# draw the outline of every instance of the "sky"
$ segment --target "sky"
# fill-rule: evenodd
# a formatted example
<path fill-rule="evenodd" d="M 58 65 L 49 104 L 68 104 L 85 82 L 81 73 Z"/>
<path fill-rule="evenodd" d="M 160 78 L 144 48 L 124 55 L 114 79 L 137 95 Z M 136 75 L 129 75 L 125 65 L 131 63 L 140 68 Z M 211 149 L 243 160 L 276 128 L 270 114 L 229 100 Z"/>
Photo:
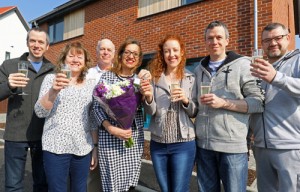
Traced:
<path fill-rule="evenodd" d="M 13 6 L 17 6 L 20 12 L 26 21 L 28 22 L 45 14 L 51 11 L 56 7 L 61 5 L 69 1 L 70 0 L 0 0 L 0 7 Z M 30 27 L 32 26 L 28 24 Z"/>
<path fill-rule="evenodd" d="M 17 6 L 22 15 L 27 22 L 28 22 L 45 14 L 51 11 L 56 7 L 61 5 L 69 1 L 70 0 L 0 0 L 0 7 L 13 6 Z M 298 35 L 296 37 L 296 48 L 300 48 L 300 39 Z M 31 25 L 28 26 L 31 27 Z"/>

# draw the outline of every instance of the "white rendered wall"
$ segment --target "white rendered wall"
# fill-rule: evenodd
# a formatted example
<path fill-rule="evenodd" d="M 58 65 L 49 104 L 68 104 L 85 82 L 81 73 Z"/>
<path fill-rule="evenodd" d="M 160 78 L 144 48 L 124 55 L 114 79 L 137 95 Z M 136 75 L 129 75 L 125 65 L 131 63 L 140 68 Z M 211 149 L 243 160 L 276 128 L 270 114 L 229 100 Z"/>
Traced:
<path fill-rule="evenodd" d="M 5 59 L 5 51 L 10 52 L 10 58 L 13 58 L 20 57 L 23 53 L 28 51 L 28 49 L 26 43 L 26 39 L 27 33 L 26 29 L 15 12 L 11 10 L 11 12 L 7 14 L 4 16 L 0 17 L 0 28 L 1 26 L 0 35 L 0 66 Z"/>

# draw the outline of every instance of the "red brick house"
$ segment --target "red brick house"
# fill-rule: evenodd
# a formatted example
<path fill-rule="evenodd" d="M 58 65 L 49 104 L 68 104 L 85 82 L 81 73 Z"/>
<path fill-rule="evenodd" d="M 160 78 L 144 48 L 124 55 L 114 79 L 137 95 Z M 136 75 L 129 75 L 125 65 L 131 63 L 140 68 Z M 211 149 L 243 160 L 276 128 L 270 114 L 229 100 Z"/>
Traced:
<path fill-rule="evenodd" d="M 50 49 L 46 55 L 54 63 L 63 45 L 71 41 L 81 41 L 91 53 L 95 60 L 95 47 L 99 39 L 104 38 L 110 38 L 115 44 L 117 48 L 126 37 L 131 36 L 141 41 L 143 50 L 146 55 L 154 52 L 159 40 L 168 32 L 174 32 L 180 34 L 186 42 L 187 52 L 188 59 L 203 57 L 207 54 L 204 44 L 204 30 L 208 23 L 214 20 L 220 20 L 227 24 L 230 32 L 230 41 L 228 49 L 233 50 L 241 54 L 250 55 L 254 42 L 254 0 L 143 0 L 86 0 L 82 1 L 78 0 L 71 0 L 48 13 L 32 21 L 36 23 L 41 27 L 49 31 L 52 41 Z M 298 6 L 297 0 L 258 0 L 258 42 L 260 42 L 260 30 L 268 23 L 276 21 L 284 24 L 290 28 L 293 37 L 295 34 L 295 20 L 294 7 Z M 291 44 L 291 49 L 296 46 L 293 40 Z"/>
<path fill-rule="evenodd" d="M 82 42 L 96 61 L 95 49 L 98 40 L 102 38 L 108 38 L 112 40 L 117 47 L 129 36 L 134 37 L 141 41 L 142 47 L 144 54 L 144 64 L 150 59 L 153 54 L 160 39 L 168 32 L 174 32 L 179 34 L 186 42 L 188 65 L 197 64 L 201 57 L 205 56 L 207 52 L 204 45 L 204 30 L 208 23 L 215 20 L 220 20 L 227 24 L 230 32 L 230 42 L 227 50 L 233 50 L 241 54 L 250 55 L 254 44 L 254 0 L 72 0 L 35 19 L 31 23 L 47 30 L 51 38 L 51 45 L 49 51 L 45 54 L 48 59 L 55 63 L 59 53 L 66 43 L 73 41 L 78 41 Z M 299 0 L 257 0 L 258 14 L 258 42 L 260 42 L 260 33 L 262 29 L 267 23 L 274 22 L 280 22 L 289 27 L 292 38 L 299 32 L 299 25 L 298 12 Z M 294 39 L 290 45 L 290 49 L 294 49 L 295 45 Z"/>

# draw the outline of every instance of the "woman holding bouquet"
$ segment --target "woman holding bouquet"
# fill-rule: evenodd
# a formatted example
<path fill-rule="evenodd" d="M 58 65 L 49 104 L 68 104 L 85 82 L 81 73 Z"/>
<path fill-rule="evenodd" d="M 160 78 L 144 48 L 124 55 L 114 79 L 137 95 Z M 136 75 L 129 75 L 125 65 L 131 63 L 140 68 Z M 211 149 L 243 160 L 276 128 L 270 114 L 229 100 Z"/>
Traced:
<path fill-rule="evenodd" d="M 86 80 L 85 75 L 92 62 L 89 54 L 85 48 L 79 43 L 73 43 L 65 46 L 59 57 L 57 69 L 57 74 L 51 74 L 46 76 L 41 87 L 38 101 L 35 105 L 35 111 L 38 117 L 46 118 L 42 138 L 42 142 L 45 172 L 48 183 L 49 191 L 54 192 L 58 192 L 67 191 L 68 176 L 70 176 L 70 187 L 72 192 L 82 192 L 86 191 L 86 182 L 89 169 L 94 169 L 97 165 L 97 134 L 97 126 L 91 122 L 89 111 L 92 103 L 92 93 L 96 82 Z M 69 68 L 71 72 L 71 78 L 67 78 L 66 74 L 62 73 L 61 64 L 66 64 Z"/>
<path fill-rule="evenodd" d="M 113 120 L 105 108 L 101 105 L 97 99 L 94 100 L 93 109 L 95 116 L 100 128 L 99 131 L 99 161 L 100 169 L 103 191 L 111 192 L 128 191 L 134 188 L 138 183 L 141 165 L 141 158 L 143 151 L 144 136 L 143 129 L 143 115 L 141 106 L 138 98 L 141 97 L 139 92 L 133 93 L 131 96 L 135 103 L 132 115 L 132 119 L 127 127 L 121 126 L 120 121 Z M 117 59 L 110 71 L 104 73 L 101 77 L 98 85 L 95 90 L 96 91 L 103 87 L 102 92 L 106 90 L 105 85 L 117 85 L 127 81 L 132 82 L 135 76 L 136 69 L 141 65 L 142 59 L 142 50 L 139 42 L 133 39 L 127 39 L 119 48 L 117 54 Z M 128 148 L 125 147 L 125 142 L 133 139 L 134 144 Z M 139 74 L 139 76 L 148 75 L 150 78 L 150 73 L 143 69 Z M 132 107 L 129 103 L 125 103 L 123 107 Z M 115 118 L 121 118 L 121 114 L 117 113 Z M 118 97 L 121 101 L 122 95 Z M 111 108 L 116 106 L 109 105 Z"/>
<path fill-rule="evenodd" d="M 145 111 L 152 116 L 149 128 L 151 132 L 150 151 L 154 169 L 161 191 L 166 192 L 170 191 L 179 192 L 184 192 L 189 191 L 190 180 L 195 159 L 196 149 L 194 125 L 190 118 L 196 117 L 197 109 L 195 102 L 196 101 L 195 78 L 193 74 L 185 69 L 186 56 L 184 43 L 178 35 L 168 35 L 159 43 L 157 52 L 154 58 L 150 63 L 149 67 L 153 79 L 152 83 L 152 87 L 148 85 L 143 80 L 141 90 L 147 95 L 144 104 Z M 152 95 L 148 92 L 153 89 Z"/>

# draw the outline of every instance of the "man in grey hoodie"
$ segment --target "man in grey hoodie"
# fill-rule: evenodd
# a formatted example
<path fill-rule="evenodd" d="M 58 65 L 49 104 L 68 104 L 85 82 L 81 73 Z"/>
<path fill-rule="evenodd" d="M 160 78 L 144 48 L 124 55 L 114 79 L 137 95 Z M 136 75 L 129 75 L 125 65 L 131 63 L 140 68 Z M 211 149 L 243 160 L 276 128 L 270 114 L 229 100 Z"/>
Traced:
<path fill-rule="evenodd" d="M 202 59 L 195 71 L 198 89 L 197 97 L 199 105 L 199 112 L 196 118 L 197 156 L 197 170 L 199 191 L 206 192 L 215 192 L 220 191 L 220 180 L 222 181 L 225 191 L 236 192 L 246 191 L 248 169 L 247 146 L 246 138 L 248 130 L 249 114 L 254 113 L 263 112 L 263 96 L 255 78 L 250 74 L 250 59 L 237 54 L 231 51 L 226 52 L 226 48 L 229 42 L 229 33 L 225 24 L 219 21 L 214 21 L 208 25 L 205 31 L 205 43 L 210 55 Z M 201 82 L 210 82 L 211 86 L 211 93 L 202 95 L 200 87 Z M 207 115 L 203 115 L 204 104 L 207 106 L 206 111 Z"/>
<path fill-rule="evenodd" d="M 254 133 L 254 154 L 256 162 L 257 186 L 260 192 L 280 191 L 289 192 L 300 191 L 300 98 L 300 54 L 299 50 L 289 51 L 288 48 L 291 38 L 288 29 L 283 25 L 279 23 L 270 23 L 262 30 L 262 46 L 265 52 L 268 57 L 268 61 L 263 59 L 256 59 L 255 63 L 251 64 L 252 68 L 251 71 L 253 76 L 257 77 L 262 79 L 262 87 L 265 92 L 265 111 L 261 114 L 256 114 L 251 117 L 250 127 Z"/>

